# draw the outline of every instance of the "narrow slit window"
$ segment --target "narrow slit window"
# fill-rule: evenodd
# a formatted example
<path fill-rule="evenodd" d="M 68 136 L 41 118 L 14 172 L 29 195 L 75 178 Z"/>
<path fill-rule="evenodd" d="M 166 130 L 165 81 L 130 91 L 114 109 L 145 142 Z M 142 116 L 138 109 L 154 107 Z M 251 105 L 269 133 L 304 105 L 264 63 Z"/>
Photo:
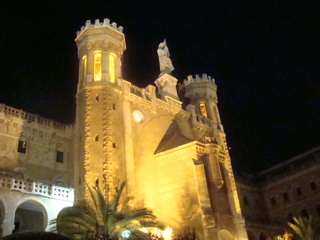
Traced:
<path fill-rule="evenodd" d="M 96 51 L 95 53 L 94 51 L 94 81 L 101 81 L 102 74 L 101 65 L 101 53 L 100 51 Z"/>
<path fill-rule="evenodd" d="M 216 123 L 217 125 L 218 121 L 218 118 L 216 106 L 213 104 L 211 105 L 212 109 L 213 119 L 214 123 Z"/>
<path fill-rule="evenodd" d="M 99 95 L 96 95 L 95 99 L 97 103 L 98 101 L 99 103 Z"/>
<path fill-rule="evenodd" d="M 110 81 L 111 83 L 115 83 L 115 55 L 112 53 L 110 53 L 109 56 L 109 71 Z"/>
<path fill-rule="evenodd" d="M 82 60 L 81 73 L 81 79 L 83 85 L 85 83 L 85 79 L 87 74 L 87 56 L 85 56 L 87 55 L 83 56 Z"/>
<path fill-rule="evenodd" d="M 99 136 L 97 135 L 96 134 L 95 139 L 96 142 L 99 141 Z"/>
<path fill-rule="evenodd" d="M 116 148 L 116 143 L 112 143 L 113 148 Z"/>
<path fill-rule="evenodd" d="M 64 162 L 64 158 L 63 160 L 64 156 L 64 155 L 62 151 L 56 151 L 56 162 L 61 163 L 62 163 Z"/>

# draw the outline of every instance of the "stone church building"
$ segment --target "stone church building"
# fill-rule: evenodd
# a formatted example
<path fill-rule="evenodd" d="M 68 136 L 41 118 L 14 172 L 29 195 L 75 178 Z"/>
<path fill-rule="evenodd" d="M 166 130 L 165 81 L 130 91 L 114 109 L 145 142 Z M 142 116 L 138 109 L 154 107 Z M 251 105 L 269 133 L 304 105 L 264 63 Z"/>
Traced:
<path fill-rule="evenodd" d="M 48 229 L 48 222 L 57 216 L 61 209 L 87 197 L 86 184 L 93 185 L 98 181 L 101 188 L 106 195 L 123 181 L 128 182 L 125 191 L 126 196 L 133 197 L 135 207 L 150 207 L 161 222 L 173 228 L 176 234 L 183 226 L 194 226 L 202 239 L 245 240 L 247 236 L 244 219 L 242 214 L 224 131 L 219 114 L 216 81 L 205 74 L 187 77 L 181 85 L 171 73 L 174 68 L 170 58 L 169 51 L 165 41 L 159 44 L 158 50 L 160 74 L 154 83 L 142 88 L 132 85 L 129 81 L 122 78 L 121 61 L 122 55 L 126 48 L 125 36 L 121 27 L 105 18 L 102 22 L 96 19 L 93 24 L 88 20 L 78 33 L 75 41 L 78 47 L 79 67 L 79 78 L 76 96 L 76 119 L 74 124 L 70 125 L 61 124 L 5 105 L 0 103 L 0 224 L 3 236 L 18 231 Z"/>
<path fill-rule="evenodd" d="M 176 232 L 184 226 L 195 226 L 202 239 L 247 239 L 225 136 L 218 111 L 217 88 L 214 79 L 204 74 L 200 76 L 190 76 L 179 85 L 176 78 L 171 75 L 173 68 L 169 55 L 169 51 L 165 41 L 159 44 L 158 53 L 161 73 L 154 83 L 140 89 L 121 77 L 121 58 L 126 46 L 123 28 L 105 18 L 101 23 L 98 19 L 92 24 L 89 20 L 79 31 L 75 40 L 78 48 L 79 64 L 79 79 L 76 97 L 77 106 L 75 124 L 65 125 L 0 104 L 0 168 L 1 172 L 0 197 L 0 218 L 3 236 L 18 231 L 47 229 L 49 221 L 57 215 L 61 209 L 87 197 L 86 184 L 92 185 L 99 181 L 100 186 L 107 195 L 107 188 L 114 189 L 122 181 L 127 181 L 126 195 L 134 198 L 134 205 L 138 207 L 144 206 L 153 209 L 157 217 Z"/>

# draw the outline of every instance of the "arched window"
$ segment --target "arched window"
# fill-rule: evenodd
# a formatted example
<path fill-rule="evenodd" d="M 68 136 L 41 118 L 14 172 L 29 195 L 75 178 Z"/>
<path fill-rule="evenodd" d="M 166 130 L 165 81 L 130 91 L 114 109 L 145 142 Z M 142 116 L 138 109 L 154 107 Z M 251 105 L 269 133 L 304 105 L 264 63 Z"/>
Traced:
<path fill-rule="evenodd" d="M 111 83 L 115 83 L 115 55 L 112 53 L 110 53 L 109 56 L 109 71 L 110 81 Z"/>
<path fill-rule="evenodd" d="M 83 84 L 85 81 L 85 80 L 87 73 L 87 57 L 85 54 L 82 59 L 81 74 L 81 80 Z"/>
<path fill-rule="evenodd" d="M 213 104 L 211 104 L 212 108 L 212 112 L 213 116 L 212 115 L 214 123 L 216 123 L 217 125 L 218 121 L 218 116 L 216 106 Z"/>
<path fill-rule="evenodd" d="M 94 81 L 101 81 L 102 74 L 101 67 L 101 52 L 99 51 L 95 51 L 94 54 Z"/>
<path fill-rule="evenodd" d="M 200 112 L 201 116 L 206 117 L 208 117 L 205 103 L 204 102 L 200 102 L 199 104 Z"/>

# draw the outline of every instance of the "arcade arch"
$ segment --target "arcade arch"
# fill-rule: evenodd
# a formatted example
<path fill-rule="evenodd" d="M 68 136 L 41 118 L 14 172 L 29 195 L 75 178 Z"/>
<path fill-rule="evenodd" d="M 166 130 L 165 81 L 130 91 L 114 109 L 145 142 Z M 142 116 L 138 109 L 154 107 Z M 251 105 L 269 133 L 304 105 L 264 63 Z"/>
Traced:
<path fill-rule="evenodd" d="M 220 230 L 218 233 L 218 239 L 221 240 L 234 240 L 234 236 L 228 231 L 223 229 L 224 230 Z"/>
<path fill-rule="evenodd" d="M 14 223 L 14 227 L 13 232 L 30 231 L 41 231 L 45 230 L 47 223 L 47 213 L 45 209 L 39 202 L 33 200 L 29 200 L 20 204 L 17 208 L 15 212 Z"/>

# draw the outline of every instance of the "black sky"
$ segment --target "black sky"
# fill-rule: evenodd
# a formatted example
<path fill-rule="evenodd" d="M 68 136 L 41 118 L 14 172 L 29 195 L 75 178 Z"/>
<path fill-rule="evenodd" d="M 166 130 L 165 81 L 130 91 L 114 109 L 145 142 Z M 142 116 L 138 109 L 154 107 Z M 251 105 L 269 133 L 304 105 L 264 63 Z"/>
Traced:
<path fill-rule="evenodd" d="M 127 47 L 123 59 L 123 75 L 125 79 L 141 87 L 152 84 L 160 72 L 156 50 L 159 43 L 166 37 L 175 69 L 173 74 L 181 82 L 189 75 L 206 73 L 215 78 L 218 87 L 219 109 L 231 151 L 232 160 L 237 170 L 259 170 L 286 159 L 320 144 L 320 46 L 320 2 L 307 0 L 275 1 L 254 0 L 250 1 L 229 0 L 217 1 L 117 1 L 79 0 L 33 1 L 2 0 L 0 12 L 0 102 L 36 114 L 65 123 L 74 122 L 76 84 L 78 68 L 77 51 L 74 41 L 76 32 L 87 20 L 102 19 L 106 17 L 124 27 Z"/>

